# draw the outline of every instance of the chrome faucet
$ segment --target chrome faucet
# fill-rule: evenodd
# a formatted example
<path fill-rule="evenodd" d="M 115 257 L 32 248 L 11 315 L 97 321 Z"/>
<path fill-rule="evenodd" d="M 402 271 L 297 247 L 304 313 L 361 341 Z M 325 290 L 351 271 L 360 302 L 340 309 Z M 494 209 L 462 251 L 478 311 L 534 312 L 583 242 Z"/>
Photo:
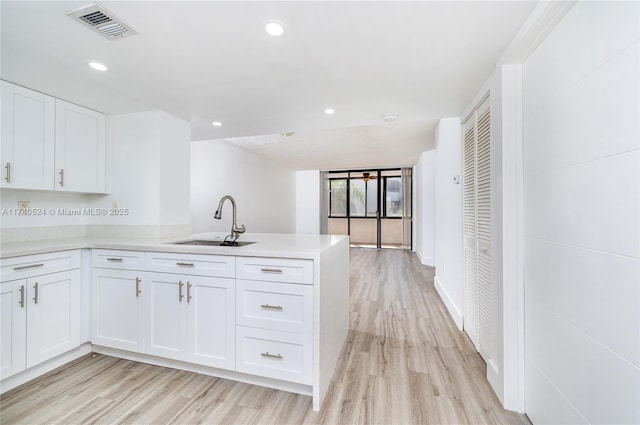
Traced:
<path fill-rule="evenodd" d="M 219 202 L 219 204 L 214 216 L 215 219 L 222 219 L 222 209 L 223 205 L 226 200 L 230 200 L 232 205 L 232 209 L 233 219 L 230 236 L 234 241 L 238 238 L 240 234 L 244 233 L 247 230 L 243 224 L 239 228 L 236 223 L 236 205 L 235 201 L 233 197 L 229 195 L 224 195 Z"/>

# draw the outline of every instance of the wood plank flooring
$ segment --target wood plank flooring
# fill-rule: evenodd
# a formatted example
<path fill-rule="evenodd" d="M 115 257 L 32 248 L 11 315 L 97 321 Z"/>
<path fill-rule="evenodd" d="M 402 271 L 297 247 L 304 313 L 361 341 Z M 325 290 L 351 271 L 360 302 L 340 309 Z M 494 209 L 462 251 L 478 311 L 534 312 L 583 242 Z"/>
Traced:
<path fill-rule="evenodd" d="M 0 397 L 0 421 L 1 425 L 20 424 L 260 424 L 496 424 L 530 425 L 526 417 L 503 410 L 485 378 L 485 365 L 465 335 L 457 330 L 433 286 L 433 269 L 422 266 L 414 255 L 403 251 L 351 249 L 351 297 L 350 332 L 321 412 L 312 412 L 310 397 L 100 355 L 81 359 Z"/>

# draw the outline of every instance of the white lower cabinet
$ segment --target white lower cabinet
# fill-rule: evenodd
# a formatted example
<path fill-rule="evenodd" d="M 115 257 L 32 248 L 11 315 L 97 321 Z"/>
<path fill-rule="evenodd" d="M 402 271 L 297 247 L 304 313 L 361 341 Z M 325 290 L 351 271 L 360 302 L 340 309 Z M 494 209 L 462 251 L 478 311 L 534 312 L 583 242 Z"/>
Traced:
<path fill-rule="evenodd" d="M 0 375 L 3 379 L 64 353 L 80 345 L 80 269 L 48 274 L 2 283 L 1 288 L 2 299 L 1 352 L 2 357 Z"/>
<path fill-rule="evenodd" d="M 275 258 L 243 257 L 236 260 L 237 291 L 236 308 L 236 370 L 240 372 L 308 385 L 312 384 L 313 355 L 313 262 L 309 260 Z"/>
<path fill-rule="evenodd" d="M 27 318 L 25 304 L 26 298 L 26 279 L 22 279 L 16 281 L 1 283 L 0 289 L 0 378 L 4 379 L 26 369 L 26 320 Z"/>
<path fill-rule="evenodd" d="M 236 329 L 236 353 L 237 359 L 236 370 L 240 372 L 304 384 L 312 384 L 312 345 L 310 339 L 303 334 L 239 326 Z"/>
<path fill-rule="evenodd" d="M 27 302 L 27 368 L 40 363 L 79 346 L 80 342 L 80 313 L 81 309 L 80 284 L 80 270 L 78 269 L 28 279 Z"/>
<path fill-rule="evenodd" d="M 144 351 L 148 354 L 209 366 L 226 369 L 235 369 L 235 279 L 164 273 L 147 273 L 143 287 L 146 294 L 144 320 L 145 344 Z"/>
<path fill-rule="evenodd" d="M 92 340 L 93 344 L 136 352 L 143 352 L 142 302 L 143 298 L 141 272 L 128 270 L 93 268 L 92 297 L 93 302 L 92 315 Z"/>

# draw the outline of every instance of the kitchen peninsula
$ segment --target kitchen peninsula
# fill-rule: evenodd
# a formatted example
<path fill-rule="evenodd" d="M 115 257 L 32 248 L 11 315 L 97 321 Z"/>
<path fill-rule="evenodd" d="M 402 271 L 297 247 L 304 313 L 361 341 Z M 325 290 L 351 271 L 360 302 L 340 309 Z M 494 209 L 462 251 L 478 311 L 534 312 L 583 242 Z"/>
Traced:
<path fill-rule="evenodd" d="M 278 234 L 243 234 L 240 241 L 253 243 L 235 247 L 206 245 L 224 239 L 224 233 L 204 233 L 171 239 L 99 238 L 78 238 L 4 243 L 1 248 L 3 322 L 6 316 L 10 323 L 3 324 L 2 344 L 10 360 L 2 363 L 0 387 L 4 392 L 83 355 L 93 352 L 311 395 L 314 410 L 318 410 L 329 385 L 348 330 L 349 304 L 349 238 L 342 236 Z M 195 240 L 204 242 L 198 245 L 182 243 Z"/>

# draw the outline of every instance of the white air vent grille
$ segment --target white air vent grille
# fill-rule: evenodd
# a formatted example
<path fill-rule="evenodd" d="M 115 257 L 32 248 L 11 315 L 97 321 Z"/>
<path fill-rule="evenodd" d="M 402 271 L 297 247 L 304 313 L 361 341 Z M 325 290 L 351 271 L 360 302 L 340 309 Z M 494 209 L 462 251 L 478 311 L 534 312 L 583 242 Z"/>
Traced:
<path fill-rule="evenodd" d="M 93 4 L 67 13 L 67 15 L 75 19 L 86 26 L 110 40 L 117 39 L 136 34 L 134 30 L 125 24 L 112 13 L 99 4 Z"/>

